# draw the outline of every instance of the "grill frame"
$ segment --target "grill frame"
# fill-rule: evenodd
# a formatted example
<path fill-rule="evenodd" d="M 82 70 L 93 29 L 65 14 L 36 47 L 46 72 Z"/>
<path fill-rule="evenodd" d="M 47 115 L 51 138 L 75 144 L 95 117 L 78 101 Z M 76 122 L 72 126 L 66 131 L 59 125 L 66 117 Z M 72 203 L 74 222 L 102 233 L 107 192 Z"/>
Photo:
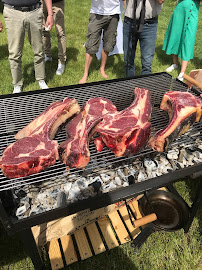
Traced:
<path fill-rule="evenodd" d="M 92 210 L 100 208 L 119 201 L 142 193 L 147 190 L 165 186 L 170 183 L 199 171 L 202 170 L 202 163 L 182 169 L 138 183 L 133 184 L 128 187 L 121 188 L 117 190 L 102 194 L 95 197 L 73 203 L 66 206 L 57 208 L 22 220 L 11 220 L 0 201 L 0 218 L 8 233 L 11 234 L 25 230 L 37 225 L 59 218 L 69 215 L 88 208 Z M 81 91 L 81 88 L 88 90 L 101 85 L 108 89 L 110 84 L 118 84 L 125 83 L 133 84 L 133 90 L 135 86 L 148 88 L 144 81 L 145 79 L 151 81 L 156 81 L 159 76 L 163 78 L 167 86 L 167 88 L 162 91 L 158 97 L 160 101 L 164 93 L 172 89 L 175 90 L 187 89 L 187 85 L 178 80 L 173 80 L 171 76 L 164 72 L 148 75 L 144 75 L 136 77 L 111 80 L 98 82 L 88 83 L 84 85 L 79 85 L 60 87 L 40 91 L 34 91 L 17 94 L 16 93 L 15 98 L 20 97 L 19 98 L 26 96 L 33 98 L 32 95 L 42 94 L 46 95 L 52 93 L 52 101 L 56 101 L 54 93 L 58 91 L 66 91 L 70 90 L 75 91 Z M 3 101 L 7 99 L 13 99 L 13 95 L 4 95 L 0 97 L 0 101 Z M 118 162 L 126 161 L 131 158 L 113 158 Z M 154 108 L 159 106 L 161 103 L 153 103 Z M 144 154 L 144 150 L 143 152 L 133 157 L 133 159 Z M 98 96 L 95 91 L 91 97 Z M 129 100 L 128 98 L 128 105 L 130 105 L 132 94 Z M 192 89 L 192 92 L 198 95 L 198 92 Z M 90 96 L 86 96 L 86 102 L 89 97 Z M 124 109 L 118 106 L 119 110 Z M 12 137 L 15 132 L 11 132 Z M 2 139 L 2 133 L 1 132 L 0 138 Z M 156 99 L 154 94 L 153 100 Z M 12 185 L 8 190 L 13 188 Z M 114 99 L 110 100 L 114 103 Z M 33 118 L 28 120 L 30 121 L 34 118 Z M 193 125 L 197 128 L 197 125 Z M 149 151 L 153 153 L 153 150 Z M 34 114 L 38 115 L 37 112 Z"/>

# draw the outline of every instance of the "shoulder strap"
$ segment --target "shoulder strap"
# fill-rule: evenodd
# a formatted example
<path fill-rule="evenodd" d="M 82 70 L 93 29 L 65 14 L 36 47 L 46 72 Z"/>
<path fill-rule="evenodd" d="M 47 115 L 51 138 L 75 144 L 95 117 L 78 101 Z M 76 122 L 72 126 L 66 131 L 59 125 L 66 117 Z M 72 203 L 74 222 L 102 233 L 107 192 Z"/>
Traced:
<path fill-rule="evenodd" d="M 133 17 L 133 28 L 134 32 L 140 33 L 141 31 L 142 33 L 144 23 L 145 15 L 145 10 L 146 0 L 143 0 L 142 7 L 140 14 L 140 17 L 138 25 L 137 26 L 136 19 L 136 12 L 137 4 L 137 0 L 134 0 L 134 10 L 133 14 L 134 12 Z"/>

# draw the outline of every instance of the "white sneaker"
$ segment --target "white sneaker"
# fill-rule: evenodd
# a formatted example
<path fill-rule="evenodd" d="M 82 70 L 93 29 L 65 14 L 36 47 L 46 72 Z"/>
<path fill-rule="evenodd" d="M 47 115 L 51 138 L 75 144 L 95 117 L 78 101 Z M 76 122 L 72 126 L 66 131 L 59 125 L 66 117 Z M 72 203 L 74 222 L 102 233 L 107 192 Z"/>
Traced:
<path fill-rule="evenodd" d="M 52 57 L 51 56 L 47 56 L 45 53 L 45 59 L 44 57 L 45 62 L 49 61 L 50 63 L 52 61 Z"/>
<path fill-rule="evenodd" d="M 22 92 L 21 91 L 21 86 L 15 85 L 17 86 L 14 86 L 13 94 L 18 93 Z"/>
<path fill-rule="evenodd" d="M 183 77 L 184 72 L 182 72 L 182 74 L 181 72 L 177 78 L 178 80 L 183 81 L 184 78 Z"/>
<path fill-rule="evenodd" d="M 42 80 L 38 82 L 41 89 L 48 89 L 49 88 L 44 80 Z"/>
<path fill-rule="evenodd" d="M 174 64 L 173 64 L 165 70 L 167 71 L 165 72 L 172 72 L 174 70 L 178 69 L 178 65 Z"/>
<path fill-rule="evenodd" d="M 65 64 L 60 64 L 59 62 L 58 67 L 56 73 L 56 75 L 62 75 L 64 72 L 65 68 Z"/>

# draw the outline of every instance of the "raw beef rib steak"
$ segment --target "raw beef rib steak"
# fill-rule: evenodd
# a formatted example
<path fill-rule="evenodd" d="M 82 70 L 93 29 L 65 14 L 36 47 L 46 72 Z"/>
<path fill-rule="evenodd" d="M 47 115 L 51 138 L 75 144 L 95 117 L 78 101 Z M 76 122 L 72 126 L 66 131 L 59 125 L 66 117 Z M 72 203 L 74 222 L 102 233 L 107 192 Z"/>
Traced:
<path fill-rule="evenodd" d="M 2 170 L 4 175 L 9 178 L 13 178 L 24 177 L 41 171 L 54 164 L 59 157 L 58 152 L 58 143 L 56 140 L 52 140 L 54 137 L 60 125 L 65 122 L 69 118 L 80 111 L 80 107 L 75 99 L 64 98 L 63 102 L 58 101 L 52 104 L 39 116 L 24 128 L 20 131 L 15 136 L 18 140 L 6 147 L 0 160 L 0 166 Z"/>
<path fill-rule="evenodd" d="M 151 130 L 151 125 L 150 121 L 151 113 L 151 107 L 150 94 L 148 90 L 141 88 L 135 88 L 134 93 L 136 97 L 133 103 L 127 108 L 119 112 L 115 112 L 105 115 L 102 121 L 97 125 L 96 130 L 100 135 L 101 138 L 108 148 L 109 147 L 113 153 L 114 152 L 117 157 L 124 156 L 130 156 L 140 152 L 142 148 L 144 148 L 147 143 Z M 100 143 L 97 139 L 96 144 L 100 146 Z"/>
<path fill-rule="evenodd" d="M 62 158 L 62 161 L 69 167 L 83 168 L 88 164 L 90 159 L 89 142 L 93 135 L 95 126 L 102 120 L 104 115 L 108 113 L 117 112 L 116 106 L 112 102 L 104 98 L 98 97 L 96 98 L 92 98 L 87 101 L 82 111 L 67 124 L 66 129 L 67 137 L 68 139 L 60 145 L 59 152 Z"/>
<path fill-rule="evenodd" d="M 188 92 L 171 91 L 164 94 L 160 107 L 161 109 L 167 111 L 169 115 L 169 124 L 165 128 L 160 130 L 150 139 L 148 144 L 152 149 L 157 151 L 162 152 L 167 150 L 169 144 L 173 141 L 179 136 L 185 133 L 195 121 L 199 121 L 201 117 L 202 111 L 202 100 Z"/>

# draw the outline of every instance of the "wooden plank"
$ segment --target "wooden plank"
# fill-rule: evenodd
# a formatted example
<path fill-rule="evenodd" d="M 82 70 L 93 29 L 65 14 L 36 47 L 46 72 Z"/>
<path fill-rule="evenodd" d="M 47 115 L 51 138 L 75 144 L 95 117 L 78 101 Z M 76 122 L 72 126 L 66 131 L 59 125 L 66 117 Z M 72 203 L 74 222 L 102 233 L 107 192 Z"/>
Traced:
<path fill-rule="evenodd" d="M 89 224 L 86 228 L 90 239 L 93 247 L 93 249 L 95 253 L 95 255 L 96 255 L 105 251 L 106 250 L 103 242 L 96 225 L 95 223 L 91 223 L 93 224 Z"/>
<path fill-rule="evenodd" d="M 138 228 L 134 228 L 134 226 L 133 226 L 129 217 L 128 212 L 126 206 L 122 207 L 119 210 L 122 217 L 127 227 L 130 232 L 133 239 L 140 233 L 140 229 Z M 135 220 L 132 216 L 131 214 L 131 217 L 133 221 Z"/>
<path fill-rule="evenodd" d="M 138 202 L 139 201 L 135 200 L 131 202 L 130 205 L 131 209 L 133 212 L 137 220 L 138 219 L 142 217 L 142 214 L 140 212 Z"/>
<path fill-rule="evenodd" d="M 167 191 L 167 188 L 166 187 L 162 187 L 157 190 L 163 190 Z"/>
<path fill-rule="evenodd" d="M 63 268 L 64 266 L 61 253 L 59 245 L 58 240 L 51 240 L 49 244 L 49 250 L 48 250 L 51 266 L 52 270 L 55 270 Z"/>
<path fill-rule="evenodd" d="M 60 238 L 64 254 L 65 258 L 66 264 L 69 265 L 73 263 L 78 261 L 78 260 L 74 246 L 72 239 L 73 238 L 69 235 L 67 235 L 65 236 Z"/>
<path fill-rule="evenodd" d="M 98 220 L 98 223 L 101 230 L 107 245 L 109 249 L 111 249 L 115 247 L 119 246 L 119 244 L 112 229 L 110 224 L 106 216 L 103 217 Z"/>
<path fill-rule="evenodd" d="M 108 215 L 114 228 L 119 239 L 121 243 L 122 244 L 127 242 L 131 240 L 129 235 L 119 215 L 117 211 L 113 212 Z"/>
<path fill-rule="evenodd" d="M 76 240 L 80 255 L 82 260 L 86 259 L 92 256 L 92 253 L 87 239 L 86 235 L 84 231 L 84 229 L 79 229 L 81 230 L 76 231 L 74 234 Z"/>

